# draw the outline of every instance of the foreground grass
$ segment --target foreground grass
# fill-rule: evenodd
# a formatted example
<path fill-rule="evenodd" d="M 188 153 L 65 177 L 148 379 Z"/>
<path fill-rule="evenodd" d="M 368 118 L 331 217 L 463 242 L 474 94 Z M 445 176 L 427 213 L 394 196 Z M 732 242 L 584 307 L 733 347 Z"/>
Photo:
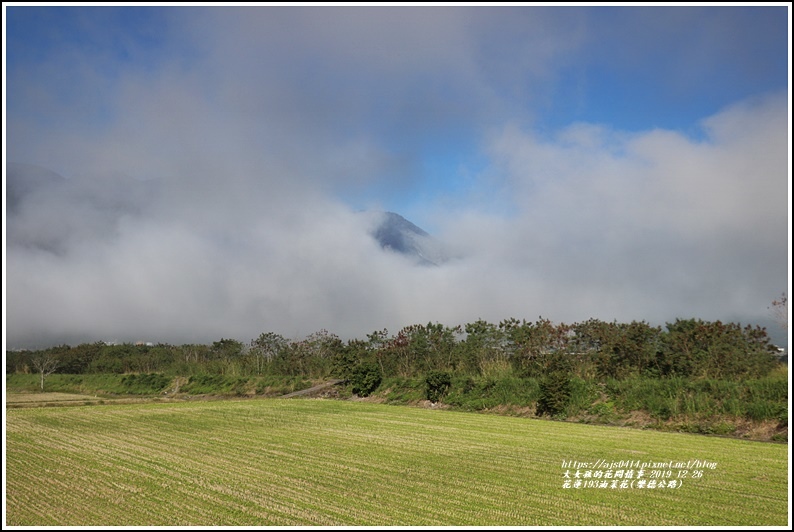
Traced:
<path fill-rule="evenodd" d="M 708 525 L 785 525 L 787 521 L 787 448 L 783 445 L 687 435 L 355 402 L 320 400 L 256 400 L 190 403 L 102 405 L 63 408 L 7 409 L 6 499 L 7 525 L 138 525 Z M 702 478 L 685 480 L 679 489 L 563 489 L 563 460 L 657 462 L 698 460 L 716 463 L 716 469 L 704 471 Z"/>

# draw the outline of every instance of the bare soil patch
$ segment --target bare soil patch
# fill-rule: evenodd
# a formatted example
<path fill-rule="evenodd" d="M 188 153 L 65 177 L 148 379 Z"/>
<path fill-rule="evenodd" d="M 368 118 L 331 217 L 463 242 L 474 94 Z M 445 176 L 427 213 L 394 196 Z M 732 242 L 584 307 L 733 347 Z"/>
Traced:
<path fill-rule="evenodd" d="M 9 392 L 6 396 L 6 405 L 19 404 L 24 404 L 50 402 L 61 402 L 78 401 L 97 400 L 96 396 L 55 392 L 31 393 L 19 393 Z"/>

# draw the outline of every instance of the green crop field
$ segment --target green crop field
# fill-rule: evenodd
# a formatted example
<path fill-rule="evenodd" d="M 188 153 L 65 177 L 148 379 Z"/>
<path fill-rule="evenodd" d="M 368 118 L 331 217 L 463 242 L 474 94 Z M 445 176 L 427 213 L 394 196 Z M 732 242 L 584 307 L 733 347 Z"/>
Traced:
<path fill-rule="evenodd" d="M 458 525 L 720 525 L 785 526 L 788 522 L 788 451 L 785 445 L 700 436 L 345 401 L 299 399 L 130 404 L 6 409 L 6 524 L 31 526 L 136 525 Z"/>

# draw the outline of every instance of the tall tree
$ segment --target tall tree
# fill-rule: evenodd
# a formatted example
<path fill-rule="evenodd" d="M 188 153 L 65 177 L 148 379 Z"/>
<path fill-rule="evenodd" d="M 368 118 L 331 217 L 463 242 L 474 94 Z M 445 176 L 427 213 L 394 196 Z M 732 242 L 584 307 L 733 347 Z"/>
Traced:
<path fill-rule="evenodd" d="M 474 374 L 483 374 L 483 370 L 497 362 L 508 363 L 509 357 L 504 347 L 505 339 L 504 331 L 496 326 L 481 319 L 465 325 L 466 338 L 459 345 L 462 361 L 466 370 Z"/>
<path fill-rule="evenodd" d="M 254 372 L 258 375 L 263 373 L 266 367 L 275 359 L 282 354 L 288 342 L 283 336 L 272 332 L 262 333 L 256 340 L 252 340 L 250 344 L 249 357 L 252 360 Z"/>

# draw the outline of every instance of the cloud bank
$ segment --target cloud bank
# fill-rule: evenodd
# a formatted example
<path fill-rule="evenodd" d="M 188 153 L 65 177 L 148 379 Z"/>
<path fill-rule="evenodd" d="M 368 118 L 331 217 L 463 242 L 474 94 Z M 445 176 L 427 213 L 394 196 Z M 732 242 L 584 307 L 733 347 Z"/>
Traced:
<path fill-rule="evenodd" d="M 564 16 L 557 10 L 476 11 L 471 10 L 339 9 L 327 12 L 309 9 L 204 9 L 163 11 L 161 42 L 118 38 L 103 19 L 88 17 L 81 24 L 98 47 L 63 43 L 40 60 L 8 68 L 8 184 L 17 186 L 6 211 L 6 337 L 9 348 L 104 340 L 193 343 L 232 337 L 245 342 L 268 330 L 298 338 L 324 328 L 345 338 L 430 321 L 452 325 L 511 317 L 571 322 L 588 319 L 670 321 L 678 317 L 754 321 L 768 319 L 767 307 L 788 285 L 788 103 L 785 93 L 774 92 L 735 102 L 701 119 L 697 136 L 662 127 L 631 128 L 581 121 L 549 129 L 534 126 L 562 77 L 595 34 L 584 15 Z M 380 248 L 370 235 L 373 219 L 356 212 L 361 208 L 388 209 L 392 198 L 424 197 L 412 206 L 454 256 L 440 267 L 423 267 Z M 428 194 L 426 154 L 473 146 L 481 162 Z"/>

